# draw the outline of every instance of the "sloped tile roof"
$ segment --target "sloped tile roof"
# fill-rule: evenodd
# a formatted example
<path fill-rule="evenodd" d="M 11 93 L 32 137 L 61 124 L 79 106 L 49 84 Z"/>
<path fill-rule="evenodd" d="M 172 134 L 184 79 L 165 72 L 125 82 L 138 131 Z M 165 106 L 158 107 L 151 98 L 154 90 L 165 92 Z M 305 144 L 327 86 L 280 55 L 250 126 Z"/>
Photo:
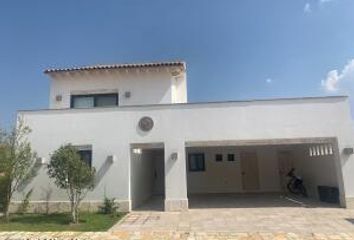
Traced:
<path fill-rule="evenodd" d="M 106 65 L 102 64 L 86 66 L 79 67 L 63 68 L 52 68 L 44 70 L 44 73 L 49 74 L 47 73 L 66 72 L 72 71 L 89 70 L 112 69 L 116 69 L 135 68 L 156 67 L 163 67 L 180 66 L 185 68 L 185 62 L 180 61 L 176 61 L 174 62 L 166 62 L 146 63 L 126 64 L 110 64 Z"/>

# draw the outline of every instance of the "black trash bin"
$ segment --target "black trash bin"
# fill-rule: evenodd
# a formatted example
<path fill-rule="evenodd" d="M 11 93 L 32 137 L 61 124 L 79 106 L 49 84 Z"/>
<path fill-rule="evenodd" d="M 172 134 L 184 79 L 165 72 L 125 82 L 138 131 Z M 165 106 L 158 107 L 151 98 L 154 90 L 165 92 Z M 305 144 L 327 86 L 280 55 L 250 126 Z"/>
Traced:
<path fill-rule="evenodd" d="M 330 203 L 339 203 L 339 191 L 337 187 L 323 186 L 318 186 L 318 190 L 320 201 Z"/>

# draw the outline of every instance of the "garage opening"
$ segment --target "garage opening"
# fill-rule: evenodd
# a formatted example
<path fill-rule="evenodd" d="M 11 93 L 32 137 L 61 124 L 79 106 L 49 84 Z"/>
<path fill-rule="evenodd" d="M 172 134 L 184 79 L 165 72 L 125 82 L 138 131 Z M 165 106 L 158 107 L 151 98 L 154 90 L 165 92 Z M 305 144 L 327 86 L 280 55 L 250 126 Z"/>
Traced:
<path fill-rule="evenodd" d="M 241 145 L 191 146 L 186 148 L 187 184 L 189 203 L 190 208 L 237 207 L 263 207 L 304 206 L 308 207 L 322 205 L 333 207 L 339 206 L 339 183 L 336 169 L 334 143 L 330 142 L 314 142 L 303 144 L 272 144 L 240 146 Z M 301 177 L 306 190 L 307 198 L 299 193 L 292 193 L 288 186 L 290 179 L 287 175 L 291 169 L 295 169 L 295 175 Z"/>
<path fill-rule="evenodd" d="M 131 192 L 132 210 L 164 211 L 165 185 L 164 162 L 164 148 L 162 143 L 156 143 L 152 144 L 137 144 L 131 145 Z"/>

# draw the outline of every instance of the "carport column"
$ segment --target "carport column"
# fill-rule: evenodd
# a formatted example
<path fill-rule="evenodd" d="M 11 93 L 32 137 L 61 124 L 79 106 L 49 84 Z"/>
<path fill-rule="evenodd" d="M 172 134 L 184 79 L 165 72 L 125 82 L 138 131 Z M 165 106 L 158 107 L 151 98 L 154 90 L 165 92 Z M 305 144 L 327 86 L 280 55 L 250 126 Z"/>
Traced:
<path fill-rule="evenodd" d="M 354 155 L 349 153 L 349 154 L 345 153 L 344 148 L 352 148 L 354 140 L 351 135 L 345 138 L 338 139 L 338 144 L 334 142 L 334 151 L 336 155 L 337 171 L 339 182 L 340 198 L 340 202 L 341 206 L 347 208 L 354 209 L 354 174 L 353 176 L 354 168 Z"/>
<path fill-rule="evenodd" d="M 182 211 L 188 209 L 187 188 L 186 172 L 186 168 L 185 149 L 184 142 L 166 142 L 165 145 L 165 211 Z"/>
<path fill-rule="evenodd" d="M 341 162 L 346 158 L 344 154 L 342 153 L 341 153 L 338 141 L 336 140 L 335 139 L 332 143 L 333 151 L 334 154 L 335 168 L 337 180 L 339 192 L 339 203 L 341 207 L 348 207 L 348 205 L 347 200 L 345 195 L 346 192 L 344 186 L 343 171 Z"/>

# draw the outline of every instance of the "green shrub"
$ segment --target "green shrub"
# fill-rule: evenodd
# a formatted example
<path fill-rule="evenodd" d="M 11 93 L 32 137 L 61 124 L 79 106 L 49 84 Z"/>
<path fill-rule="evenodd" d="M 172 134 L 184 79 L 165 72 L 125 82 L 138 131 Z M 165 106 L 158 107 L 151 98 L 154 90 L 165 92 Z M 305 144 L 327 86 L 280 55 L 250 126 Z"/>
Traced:
<path fill-rule="evenodd" d="M 99 206 L 99 211 L 104 214 L 116 214 L 119 207 L 118 203 L 115 202 L 115 198 L 109 198 L 105 196 L 104 199 L 103 205 L 101 206 Z"/>

